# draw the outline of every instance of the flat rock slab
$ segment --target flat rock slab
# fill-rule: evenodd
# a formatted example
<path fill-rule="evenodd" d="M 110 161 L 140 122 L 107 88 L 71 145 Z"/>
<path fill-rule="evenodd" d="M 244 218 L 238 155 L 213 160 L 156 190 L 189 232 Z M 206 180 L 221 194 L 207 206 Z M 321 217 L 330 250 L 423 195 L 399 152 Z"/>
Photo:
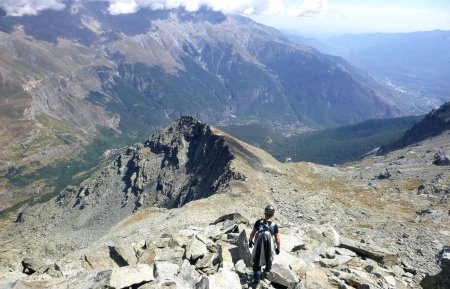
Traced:
<path fill-rule="evenodd" d="M 225 269 L 221 269 L 221 270 L 213 275 L 206 277 L 205 275 L 197 285 L 195 289 L 237 289 L 241 288 L 240 280 L 238 275 L 234 272 Z"/>
<path fill-rule="evenodd" d="M 140 264 L 136 265 L 123 267 L 112 269 L 110 280 L 109 283 L 111 287 L 117 288 L 121 288 L 128 287 L 145 282 L 149 282 L 154 280 L 154 270 L 153 266 L 148 265 L 144 264 Z"/>
<path fill-rule="evenodd" d="M 385 264 L 392 265 L 397 262 L 398 256 L 384 248 L 379 247 L 375 245 L 370 245 L 359 243 L 356 241 L 344 238 L 341 238 L 339 247 L 345 248 L 355 252 L 361 256 L 370 258 L 380 263 Z"/>
<path fill-rule="evenodd" d="M 97 251 L 88 253 L 84 256 L 85 261 L 87 262 L 88 266 L 94 269 L 109 269 L 119 267 L 119 266 L 111 257 L 109 248 L 105 247 Z"/>
<path fill-rule="evenodd" d="M 167 262 L 156 262 L 154 268 L 154 274 L 156 278 L 161 281 L 166 280 L 171 280 L 176 274 L 177 276 L 180 267 L 176 264 L 171 263 Z"/>

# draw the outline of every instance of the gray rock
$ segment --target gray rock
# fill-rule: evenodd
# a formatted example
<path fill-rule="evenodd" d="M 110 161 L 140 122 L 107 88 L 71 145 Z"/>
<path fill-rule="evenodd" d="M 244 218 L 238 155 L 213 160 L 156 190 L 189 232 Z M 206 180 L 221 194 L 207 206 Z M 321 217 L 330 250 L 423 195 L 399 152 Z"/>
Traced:
<path fill-rule="evenodd" d="M 304 276 L 302 276 L 302 283 L 304 283 L 304 287 L 307 289 L 317 288 L 318 289 L 330 289 L 331 287 L 329 284 L 329 279 L 327 275 L 324 271 L 319 268 L 315 267 L 317 268 L 313 268 L 306 271 Z"/>
<path fill-rule="evenodd" d="M 305 242 L 300 238 L 296 235 L 292 234 L 282 234 L 283 238 L 283 247 L 282 245 L 283 250 L 284 250 L 289 253 L 291 252 L 295 252 L 299 250 L 301 250 L 305 248 Z"/>
<path fill-rule="evenodd" d="M 438 254 L 438 264 L 444 272 L 450 272 L 450 246 L 445 246 Z"/>
<path fill-rule="evenodd" d="M 321 243 L 325 243 L 328 246 L 339 246 L 340 242 L 340 236 L 337 232 L 332 226 L 328 225 L 320 225 L 322 226 L 317 226 L 306 232 L 309 237 L 317 242 Z"/>
<path fill-rule="evenodd" d="M 43 272 L 40 272 L 45 265 L 43 262 L 29 258 L 24 258 L 21 263 L 23 268 L 23 273 L 30 275 L 34 274 L 36 272 L 39 274 Z"/>
<path fill-rule="evenodd" d="M 41 261 L 29 258 L 24 258 L 21 263 L 23 268 L 21 273 L 24 273 L 28 275 L 31 275 L 35 273 L 37 274 L 41 274 L 45 273 L 48 274 L 53 277 L 57 277 L 62 276 L 62 273 L 60 267 L 55 263 L 51 264 L 47 264 Z"/>
<path fill-rule="evenodd" d="M 380 263 L 388 265 L 392 265 L 396 263 L 398 259 L 398 256 L 384 248 L 379 247 L 375 245 L 370 245 L 363 243 L 359 243 L 353 240 L 348 239 L 344 238 L 341 238 L 341 242 L 339 246 L 353 251 L 364 257 L 370 258 Z"/>
<path fill-rule="evenodd" d="M 336 252 L 334 248 L 334 247 L 330 248 L 327 248 L 326 252 L 325 253 L 326 258 L 330 259 L 334 259 L 336 256 Z"/>
<path fill-rule="evenodd" d="M 440 151 L 434 155 L 434 157 L 433 164 L 439 166 L 450 166 L 450 158 L 444 153 Z"/>
<path fill-rule="evenodd" d="M 173 279 L 174 276 L 177 275 L 180 267 L 179 265 L 167 262 L 156 262 L 154 266 L 154 274 L 156 278 L 160 281 L 169 280 Z"/>
<path fill-rule="evenodd" d="M 235 265 L 235 270 L 238 274 L 240 276 L 244 276 L 246 273 L 246 266 L 244 261 L 243 260 L 239 260 Z"/>
<path fill-rule="evenodd" d="M 128 265 L 133 265 L 137 264 L 138 260 L 136 256 L 136 253 L 133 247 L 126 244 L 115 244 L 114 246 L 110 247 L 110 254 L 114 254 L 118 257 L 119 257 Z"/>
<path fill-rule="evenodd" d="M 109 282 L 109 286 L 116 288 L 124 288 L 128 287 L 145 282 L 149 282 L 154 280 L 154 271 L 153 266 L 142 264 L 130 266 L 116 268 L 112 270 Z"/>
<path fill-rule="evenodd" d="M 242 287 L 240 281 L 239 277 L 236 273 L 222 268 L 219 272 L 209 276 L 208 277 L 204 276 L 194 289 L 237 289 Z"/>
<path fill-rule="evenodd" d="M 193 236 L 192 236 L 190 241 L 187 246 L 186 251 L 186 258 L 192 261 L 193 262 L 195 262 L 200 258 L 206 255 L 208 252 L 206 245 L 206 244 L 198 239 L 197 235 Z"/>
<path fill-rule="evenodd" d="M 282 285 L 286 287 L 290 286 L 291 284 L 295 284 L 299 282 L 299 280 L 296 274 L 292 271 L 284 266 L 280 264 L 273 264 L 272 269 L 268 276 L 267 275 L 267 279 L 274 283 Z"/>
<path fill-rule="evenodd" d="M 233 222 L 234 223 L 239 225 L 240 224 L 250 225 L 250 222 L 244 217 L 239 213 L 231 213 L 233 214 L 229 214 L 222 216 L 210 224 L 214 225 L 219 223 L 224 222 L 228 220 Z"/>
<path fill-rule="evenodd" d="M 139 289 L 184 289 L 183 287 L 179 287 L 177 283 L 173 281 L 163 281 L 165 282 L 151 283 L 143 284 L 145 285 L 139 287 Z"/>
<path fill-rule="evenodd" d="M 183 248 L 176 246 L 174 247 L 168 247 L 160 249 L 158 248 L 154 249 L 154 261 L 157 262 L 162 262 L 164 261 L 181 265 L 183 261 L 183 258 L 185 251 Z M 150 254 L 151 256 L 151 251 Z"/>
<path fill-rule="evenodd" d="M 179 289 L 194 289 L 196 285 L 199 281 L 201 277 L 201 275 L 195 270 L 195 266 L 193 265 L 183 265 L 180 269 L 178 274 L 177 276 L 173 278 L 173 280 L 177 285 Z"/>
<path fill-rule="evenodd" d="M 119 266 L 110 256 L 109 249 L 107 248 L 101 248 L 94 252 L 91 252 L 84 255 L 84 258 L 89 267 L 95 269 L 109 269 L 114 268 Z M 125 265 L 127 264 L 123 264 L 121 265 Z"/>
<path fill-rule="evenodd" d="M 222 240 L 230 243 L 234 245 L 238 245 L 239 235 L 241 234 L 235 233 L 229 233 L 225 235 L 224 234 Z"/>
<path fill-rule="evenodd" d="M 348 249 L 336 247 L 337 248 L 334 248 L 336 253 L 339 255 L 355 257 L 358 255 L 355 252 Z"/>
<path fill-rule="evenodd" d="M 395 277 L 388 275 L 390 276 L 384 276 L 383 278 L 386 283 L 390 286 L 394 288 L 396 288 L 396 284 L 397 284 Z"/>
<path fill-rule="evenodd" d="M 365 289 L 380 289 L 382 288 L 375 284 L 367 278 L 364 278 L 360 276 L 358 276 L 352 273 L 348 273 L 339 271 L 335 271 L 335 273 L 340 279 L 345 281 L 346 283 L 354 288 Z"/>
<path fill-rule="evenodd" d="M 340 265 L 339 261 L 336 259 L 328 259 L 324 258 L 324 259 L 319 260 L 319 264 L 321 267 L 328 268 L 332 268 L 336 267 Z"/>
<path fill-rule="evenodd" d="M 216 272 L 219 266 L 220 260 L 219 262 L 218 254 L 214 253 L 209 253 L 197 261 L 196 266 L 195 264 L 196 269 L 201 270 L 203 273 L 208 274 L 212 274 Z"/>
<path fill-rule="evenodd" d="M 250 267 L 253 265 L 252 255 L 249 247 L 248 232 L 249 231 L 246 230 L 242 231 L 239 237 L 238 242 L 239 253 L 242 260 L 244 260 L 245 264 Z"/>
<path fill-rule="evenodd" d="M 219 256 L 220 262 L 222 266 L 224 269 L 233 270 L 234 266 L 232 251 L 239 251 L 238 247 L 235 246 L 227 243 L 221 243 L 220 245 Z"/>

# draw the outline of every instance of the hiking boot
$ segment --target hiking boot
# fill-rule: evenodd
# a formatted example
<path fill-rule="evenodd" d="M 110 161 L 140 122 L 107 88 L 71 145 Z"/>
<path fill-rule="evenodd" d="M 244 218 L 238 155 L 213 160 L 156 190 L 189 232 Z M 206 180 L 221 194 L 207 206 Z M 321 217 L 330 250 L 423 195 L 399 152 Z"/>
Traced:
<path fill-rule="evenodd" d="M 263 284 L 261 281 L 257 283 L 254 283 L 254 289 L 263 289 Z"/>

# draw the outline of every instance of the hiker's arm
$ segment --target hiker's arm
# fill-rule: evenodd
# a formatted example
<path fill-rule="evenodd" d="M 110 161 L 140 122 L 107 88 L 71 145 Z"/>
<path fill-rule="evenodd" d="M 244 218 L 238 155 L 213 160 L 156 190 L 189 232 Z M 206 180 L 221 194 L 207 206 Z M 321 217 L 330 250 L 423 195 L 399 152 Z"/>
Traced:
<path fill-rule="evenodd" d="M 249 237 L 249 241 L 252 241 L 257 231 L 256 228 L 253 228 L 252 232 L 251 232 Z"/>
<path fill-rule="evenodd" d="M 279 249 L 280 249 L 280 244 L 281 246 L 280 239 L 280 235 L 281 234 L 278 233 L 274 234 L 276 247 Z"/>

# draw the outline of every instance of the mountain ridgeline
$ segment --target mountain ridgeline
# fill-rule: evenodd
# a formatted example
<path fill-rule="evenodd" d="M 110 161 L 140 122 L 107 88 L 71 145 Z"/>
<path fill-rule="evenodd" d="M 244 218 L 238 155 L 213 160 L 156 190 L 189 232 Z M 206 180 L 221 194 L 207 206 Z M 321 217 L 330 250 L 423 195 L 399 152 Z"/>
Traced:
<path fill-rule="evenodd" d="M 403 134 L 401 138 L 397 140 L 383 146 L 378 150 L 378 154 L 382 155 L 394 150 L 397 150 L 411 145 L 416 144 L 422 141 L 430 138 L 435 137 L 446 131 L 450 129 L 450 102 L 448 102 L 443 105 L 435 109 L 428 114 L 418 123 L 409 129 Z"/>
<path fill-rule="evenodd" d="M 192 13 L 184 10 L 158 10 L 142 9 L 135 13 L 123 15 L 112 15 L 107 11 L 108 3 L 99 1 L 67 1 L 67 7 L 60 11 L 43 11 L 39 15 L 18 17 L 0 16 L 0 118 L 3 124 L 0 136 L 2 147 L 0 158 L 0 195 L 4 204 L 15 204 L 11 200 L 23 200 L 56 189 L 42 182 L 28 182 L 23 186 L 16 186 L 9 180 L 21 180 L 40 169 L 61 160 L 86 154 L 86 145 L 107 138 L 106 145 L 97 148 L 106 149 L 115 148 L 144 139 L 150 133 L 165 126 L 181 115 L 188 114 L 213 124 L 245 124 L 256 121 L 280 130 L 301 131 L 306 127 L 316 128 L 357 123 L 364 120 L 399 116 L 403 113 L 392 101 L 390 91 L 363 75 L 342 59 L 320 53 L 311 48 L 292 44 L 277 30 L 256 23 L 244 17 L 228 15 L 204 9 Z M 85 175 L 86 171 L 73 172 L 78 175 Z"/>

